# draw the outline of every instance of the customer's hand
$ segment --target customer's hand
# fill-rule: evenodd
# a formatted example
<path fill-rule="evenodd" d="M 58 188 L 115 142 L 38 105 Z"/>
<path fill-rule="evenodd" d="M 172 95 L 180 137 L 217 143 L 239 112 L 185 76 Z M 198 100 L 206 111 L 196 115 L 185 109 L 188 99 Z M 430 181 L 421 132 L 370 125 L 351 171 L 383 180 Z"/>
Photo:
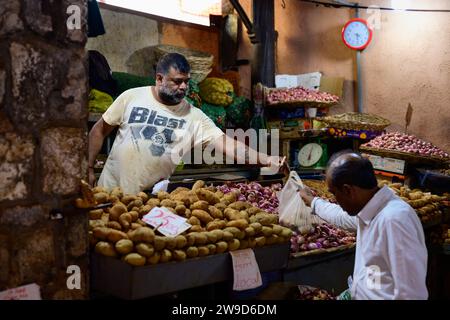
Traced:
<path fill-rule="evenodd" d="M 307 206 L 311 206 L 311 204 L 315 196 L 314 195 L 310 188 L 309 188 L 305 186 L 304 188 L 300 189 L 299 193 L 303 200 Z"/>
<path fill-rule="evenodd" d="M 267 156 L 263 164 L 266 168 L 267 175 L 270 171 L 270 174 L 275 174 L 279 173 L 282 168 L 286 166 L 286 157 L 272 156 Z"/>

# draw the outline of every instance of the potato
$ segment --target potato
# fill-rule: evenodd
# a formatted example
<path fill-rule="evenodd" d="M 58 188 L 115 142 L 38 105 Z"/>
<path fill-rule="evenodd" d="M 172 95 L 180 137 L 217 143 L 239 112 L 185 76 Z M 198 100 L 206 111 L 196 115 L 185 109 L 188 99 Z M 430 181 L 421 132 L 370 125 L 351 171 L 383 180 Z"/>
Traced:
<path fill-rule="evenodd" d="M 219 199 L 223 197 L 224 195 L 225 194 L 221 191 L 219 190 L 215 192 L 215 194 Z"/>
<path fill-rule="evenodd" d="M 139 218 L 139 213 L 136 211 L 131 211 L 127 213 L 131 216 L 131 222 L 136 222 Z"/>
<path fill-rule="evenodd" d="M 201 225 L 201 224 L 200 220 L 196 217 L 195 216 L 191 216 L 187 221 L 189 224 L 194 225 Z"/>
<path fill-rule="evenodd" d="M 206 201 L 200 200 L 190 205 L 190 209 L 191 211 L 196 210 L 204 210 L 204 211 L 208 210 L 209 206 L 209 203 Z"/>
<path fill-rule="evenodd" d="M 190 190 L 189 188 L 183 187 L 178 187 L 171 192 L 170 193 L 170 198 L 171 198 L 176 195 L 180 193 L 182 193 L 189 192 Z"/>
<path fill-rule="evenodd" d="M 118 202 L 120 202 L 120 198 L 116 196 L 109 195 L 108 197 L 108 201 L 106 202 L 112 202 L 110 203 L 114 204 Z"/>
<path fill-rule="evenodd" d="M 174 201 L 170 199 L 165 199 L 163 200 L 162 200 L 160 205 L 163 207 L 171 208 L 175 208 L 176 206 L 176 205 L 175 201 Z"/>
<path fill-rule="evenodd" d="M 166 243 L 165 238 L 166 237 L 157 236 L 157 235 L 154 237 L 153 246 L 156 251 L 160 251 L 165 248 Z"/>
<path fill-rule="evenodd" d="M 93 230 L 95 228 L 103 227 L 107 227 L 107 223 L 106 225 L 105 222 L 101 220 L 89 220 L 89 230 Z M 119 226 L 121 229 L 120 223 Z"/>
<path fill-rule="evenodd" d="M 198 249 L 198 255 L 199 257 L 204 256 L 206 256 L 210 254 L 209 250 L 207 246 L 199 246 Z"/>
<path fill-rule="evenodd" d="M 139 198 L 137 198 L 137 199 L 129 203 L 127 206 L 128 211 L 137 211 L 139 212 L 140 210 L 144 205 L 141 199 Z"/>
<path fill-rule="evenodd" d="M 215 220 L 213 221 L 208 223 L 206 227 L 207 230 L 209 231 L 217 229 L 222 229 L 226 227 L 226 222 L 223 220 Z"/>
<path fill-rule="evenodd" d="M 136 251 L 141 255 L 145 257 L 150 257 L 153 255 L 155 251 L 153 246 L 149 244 L 145 243 L 140 243 L 136 245 Z"/>
<path fill-rule="evenodd" d="M 164 237 L 165 241 L 165 248 L 171 250 L 177 249 L 176 248 L 177 246 L 177 242 L 175 238 L 173 237 Z"/>
<path fill-rule="evenodd" d="M 249 241 L 246 239 L 242 239 L 241 241 L 240 239 L 240 244 L 239 249 L 247 249 L 249 245 Z"/>
<path fill-rule="evenodd" d="M 215 203 L 214 207 L 222 211 L 223 212 L 227 207 L 228 206 L 224 203 L 221 202 L 216 204 Z"/>
<path fill-rule="evenodd" d="M 190 230 L 192 232 L 199 232 L 204 231 L 204 228 L 199 225 L 195 225 L 191 227 Z"/>
<path fill-rule="evenodd" d="M 187 242 L 187 246 L 189 247 L 194 245 L 195 244 L 196 234 L 197 236 L 198 232 L 191 232 L 186 235 Z"/>
<path fill-rule="evenodd" d="M 93 188 L 92 191 L 94 193 L 108 193 L 107 189 L 105 189 L 105 188 L 101 186 L 97 186 Z"/>
<path fill-rule="evenodd" d="M 195 192 L 199 199 L 207 201 L 208 203 L 213 205 L 220 202 L 220 198 L 215 195 L 216 194 L 204 188 L 199 188 L 201 189 L 196 189 Z"/>
<path fill-rule="evenodd" d="M 161 201 L 166 199 L 170 199 L 170 194 L 167 192 L 163 191 L 159 191 L 157 194 L 158 199 Z"/>
<path fill-rule="evenodd" d="M 246 219 L 237 219 L 239 220 L 234 220 L 227 223 L 226 226 L 229 227 L 236 227 L 242 230 L 243 230 L 249 226 L 249 225 Z"/>
<path fill-rule="evenodd" d="M 108 234 L 107 239 L 107 240 L 113 243 L 115 243 L 120 240 L 123 239 L 128 239 L 128 238 L 127 234 L 121 231 L 113 229 L 112 228 Z"/>
<path fill-rule="evenodd" d="M 142 226 L 147 226 L 147 224 L 143 221 L 140 219 L 139 219 L 135 222 L 141 225 Z"/>
<path fill-rule="evenodd" d="M 113 257 L 117 257 L 117 254 L 115 250 L 113 245 L 111 243 L 103 241 L 99 241 L 95 246 L 95 252 L 101 254 L 105 256 Z"/>
<path fill-rule="evenodd" d="M 190 246 L 190 247 L 186 249 L 186 253 L 187 257 L 192 258 L 197 257 L 199 253 L 198 248 L 193 246 Z"/>
<path fill-rule="evenodd" d="M 100 240 L 107 240 L 108 236 L 108 234 L 114 229 L 112 229 L 105 227 L 98 227 L 93 229 L 93 233 L 94 237 Z"/>
<path fill-rule="evenodd" d="M 287 243 L 285 242 L 290 242 L 290 237 L 288 238 L 286 238 L 280 235 L 278 235 L 277 242 L 278 244 Z"/>
<path fill-rule="evenodd" d="M 203 245 L 208 243 L 208 237 L 207 237 L 205 232 L 200 232 L 195 235 L 195 244 L 198 245 Z"/>
<path fill-rule="evenodd" d="M 220 199 L 220 203 L 221 202 L 228 206 L 230 204 L 236 202 L 236 194 L 233 192 L 231 192 L 226 194 Z"/>
<path fill-rule="evenodd" d="M 167 249 L 163 249 L 163 251 L 161 253 L 160 262 L 163 263 L 168 262 L 172 259 L 172 255 L 171 251 Z"/>
<path fill-rule="evenodd" d="M 250 227 L 245 228 L 245 230 L 244 230 L 246 234 L 247 237 L 252 237 L 256 235 L 255 229 L 253 227 L 249 226 Z"/>
<path fill-rule="evenodd" d="M 161 256 L 160 252 L 154 252 L 154 253 L 151 257 L 147 258 L 147 263 L 151 265 L 153 265 L 159 263 Z"/>
<path fill-rule="evenodd" d="M 127 230 L 130 227 L 132 219 L 131 215 L 128 213 L 124 213 L 119 217 L 119 221 L 123 228 Z"/>
<path fill-rule="evenodd" d="M 216 253 L 221 253 L 225 252 L 228 248 L 228 243 L 224 241 L 220 241 L 216 243 Z"/>
<path fill-rule="evenodd" d="M 131 240 L 135 242 L 145 242 L 150 243 L 154 241 L 155 235 L 153 230 L 147 227 L 142 227 L 132 231 L 132 233 Z"/>
<path fill-rule="evenodd" d="M 110 220 L 117 221 L 119 220 L 120 215 L 128 211 L 126 206 L 123 203 L 119 202 L 120 203 L 116 203 L 109 211 L 109 216 Z"/>
<path fill-rule="evenodd" d="M 234 209 L 228 208 L 227 207 L 224 211 L 224 214 L 227 219 L 230 220 L 248 219 L 248 214 L 244 211 L 238 211 Z"/>
<path fill-rule="evenodd" d="M 256 243 L 256 247 L 261 247 L 265 245 L 266 243 L 266 238 L 264 236 L 260 236 L 260 237 L 255 238 Z"/>
<path fill-rule="evenodd" d="M 206 225 L 207 223 L 212 221 L 214 220 L 209 214 L 209 213 L 203 210 L 202 210 L 194 209 L 191 214 L 196 217 L 203 223 Z"/>
<path fill-rule="evenodd" d="M 115 247 L 116 251 L 120 254 L 125 255 L 133 251 L 133 243 L 131 240 L 127 239 L 121 239 L 115 243 Z"/>
<path fill-rule="evenodd" d="M 186 237 L 182 235 L 179 235 L 175 237 L 176 244 L 176 248 L 179 249 L 180 249 L 184 248 L 187 244 L 187 239 Z"/>
<path fill-rule="evenodd" d="M 146 203 L 146 205 L 148 205 L 152 207 L 156 207 L 160 205 L 160 200 L 156 198 L 150 198 Z"/>
<path fill-rule="evenodd" d="M 111 221 L 106 224 L 106 225 L 108 228 L 115 229 L 120 231 L 122 230 L 122 226 L 119 222 L 115 221 Z"/>
<path fill-rule="evenodd" d="M 141 202 L 146 203 L 148 201 L 149 197 L 145 192 L 140 192 L 137 194 L 137 198 L 138 197 L 143 201 Z"/>
<path fill-rule="evenodd" d="M 109 216 L 110 218 L 110 214 L 108 213 L 103 213 L 101 219 L 105 224 L 110 221 Z"/>
<path fill-rule="evenodd" d="M 262 211 L 260 208 L 255 207 L 251 207 L 246 210 L 249 215 L 250 216 L 254 215 Z"/>
<path fill-rule="evenodd" d="M 141 255 L 137 253 L 130 253 L 124 257 L 124 261 L 131 265 L 136 266 L 141 266 L 145 265 L 146 261 L 146 258 Z"/>
<path fill-rule="evenodd" d="M 279 237 L 275 234 L 270 235 L 272 236 L 266 237 L 266 245 L 272 245 L 278 243 L 278 239 Z"/>
<path fill-rule="evenodd" d="M 280 236 L 282 236 L 282 237 L 290 239 L 293 233 L 294 232 L 290 229 L 285 227 L 283 227 L 282 232 L 281 231 Z"/>
<path fill-rule="evenodd" d="M 184 204 L 180 205 L 176 205 L 175 210 L 178 215 L 184 216 L 186 211 L 186 208 Z"/>
<path fill-rule="evenodd" d="M 142 227 L 142 225 L 138 223 L 131 223 L 130 228 L 133 230 L 135 230 Z"/>
<path fill-rule="evenodd" d="M 123 196 L 123 192 L 121 188 L 119 187 L 115 187 L 111 190 L 110 195 L 112 196 L 119 197 L 117 198 L 122 198 Z"/>
<path fill-rule="evenodd" d="M 208 244 L 207 247 L 209 251 L 209 254 L 212 255 L 216 253 L 216 245 L 214 244 Z"/>
<path fill-rule="evenodd" d="M 103 203 L 108 202 L 109 196 L 109 194 L 104 192 L 94 193 L 94 198 L 97 203 Z"/>
<path fill-rule="evenodd" d="M 255 234 L 256 234 L 260 233 L 262 229 L 262 225 L 260 223 L 256 222 L 252 223 L 249 226 L 253 228 L 255 230 Z"/>
<path fill-rule="evenodd" d="M 269 237 L 271 236 L 273 232 L 272 233 L 272 228 L 265 226 L 263 226 L 261 232 L 265 237 Z"/>
<path fill-rule="evenodd" d="M 228 250 L 231 251 L 238 250 L 240 246 L 240 241 L 238 239 L 234 239 L 228 242 Z"/>
<path fill-rule="evenodd" d="M 205 232 L 206 237 L 207 235 L 208 243 L 216 243 L 217 241 L 217 237 L 214 233 L 210 232 Z"/>
<path fill-rule="evenodd" d="M 187 255 L 183 250 L 174 250 L 172 254 L 173 254 L 173 256 L 174 260 L 179 261 L 184 261 L 186 259 Z"/>
<path fill-rule="evenodd" d="M 232 233 L 232 234 L 235 239 L 240 232 L 240 230 L 238 228 L 234 227 L 225 227 L 227 228 L 223 229 L 224 232 L 228 232 Z"/>
<path fill-rule="evenodd" d="M 273 224 L 272 227 L 272 233 L 277 235 L 281 234 L 281 233 L 283 229 L 283 227 L 279 225 L 275 224 Z"/>
<path fill-rule="evenodd" d="M 223 230 L 223 235 L 222 239 L 225 241 L 227 241 L 227 242 L 232 240 L 234 237 L 234 236 L 231 232 Z"/>
<path fill-rule="evenodd" d="M 245 210 L 247 206 L 246 203 L 247 202 L 241 201 L 238 201 L 234 202 L 229 205 L 228 204 L 228 208 L 234 209 L 238 211 Z"/>
<path fill-rule="evenodd" d="M 186 218 L 190 218 L 191 216 L 191 210 L 190 209 L 186 209 L 185 212 L 185 214 L 184 214 Z"/>
<path fill-rule="evenodd" d="M 250 217 L 250 223 L 258 222 L 264 226 L 269 226 L 278 222 L 278 216 L 274 214 L 270 214 L 262 212 L 261 212 Z"/>
<path fill-rule="evenodd" d="M 192 191 L 193 189 L 194 191 L 198 189 L 203 188 L 205 186 L 205 182 L 203 180 L 199 180 L 197 181 L 196 181 L 192 187 Z"/>
<path fill-rule="evenodd" d="M 150 212 L 150 211 L 155 207 L 147 204 L 145 205 L 140 208 L 139 207 L 138 213 L 139 211 L 139 217 L 141 218 Z M 133 212 L 132 210 L 131 212 Z"/>
<path fill-rule="evenodd" d="M 208 210 L 211 216 L 216 219 L 223 219 L 223 214 L 221 210 L 213 206 L 209 206 Z"/>
<path fill-rule="evenodd" d="M 88 216 L 89 214 L 89 219 L 94 220 L 101 219 L 101 218 L 103 214 L 103 210 L 101 209 L 95 209 L 97 210 L 93 210 L 89 211 Z"/>
<path fill-rule="evenodd" d="M 127 206 L 128 206 L 128 204 L 132 202 L 138 198 L 134 195 L 131 195 L 127 194 L 129 195 L 125 195 L 121 198 L 121 202 Z"/>
<path fill-rule="evenodd" d="M 213 231 L 209 231 L 216 236 L 216 241 L 220 241 L 223 237 L 223 231 L 221 230 L 211 230 Z"/>
<path fill-rule="evenodd" d="M 255 248 L 256 246 L 256 242 L 255 238 L 252 237 L 247 239 L 248 243 L 248 248 Z"/>

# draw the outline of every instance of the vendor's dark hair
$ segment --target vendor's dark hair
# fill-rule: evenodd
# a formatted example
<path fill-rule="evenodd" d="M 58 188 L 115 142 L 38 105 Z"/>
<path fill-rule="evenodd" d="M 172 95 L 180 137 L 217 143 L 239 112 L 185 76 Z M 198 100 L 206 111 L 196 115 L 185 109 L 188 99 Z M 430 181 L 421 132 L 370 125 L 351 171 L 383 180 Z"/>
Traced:
<path fill-rule="evenodd" d="M 190 67 L 189 63 L 186 58 L 182 55 L 178 53 L 168 53 L 164 55 L 159 59 L 159 60 L 156 67 L 156 73 L 160 73 L 164 75 L 166 75 L 169 71 L 172 66 L 173 68 L 181 73 L 185 73 L 185 74 L 189 73 L 191 68 Z"/>
<path fill-rule="evenodd" d="M 355 152 L 347 150 L 343 151 L 333 155 L 330 159 L 329 166 L 339 157 L 343 155 L 348 154 L 342 162 L 338 164 L 333 164 L 333 167 L 330 173 L 331 184 L 336 187 L 339 188 L 345 184 L 357 186 L 364 189 L 372 189 L 378 186 L 372 163 L 366 158 Z"/>

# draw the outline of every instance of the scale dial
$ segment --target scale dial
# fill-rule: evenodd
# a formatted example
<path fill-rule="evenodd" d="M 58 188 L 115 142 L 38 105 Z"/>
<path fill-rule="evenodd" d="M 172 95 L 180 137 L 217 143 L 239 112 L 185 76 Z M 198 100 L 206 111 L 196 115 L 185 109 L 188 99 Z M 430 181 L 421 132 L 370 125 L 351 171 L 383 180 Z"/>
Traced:
<path fill-rule="evenodd" d="M 310 167 L 316 164 L 321 158 L 323 154 L 323 149 L 321 145 L 316 143 L 309 143 L 302 147 L 299 152 L 298 157 L 299 164 L 303 167 Z"/>

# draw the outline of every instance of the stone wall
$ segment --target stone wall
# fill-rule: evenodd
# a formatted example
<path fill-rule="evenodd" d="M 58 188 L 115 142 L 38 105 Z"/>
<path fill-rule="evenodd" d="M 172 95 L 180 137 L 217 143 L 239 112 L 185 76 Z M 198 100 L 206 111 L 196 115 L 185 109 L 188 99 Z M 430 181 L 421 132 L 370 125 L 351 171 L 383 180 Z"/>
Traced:
<path fill-rule="evenodd" d="M 87 236 L 87 217 L 81 213 L 63 211 L 61 219 L 52 219 L 52 209 L 63 208 L 75 198 L 79 191 L 79 182 L 87 173 L 87 64 L 85 52 L 87 0 L 0 0 L 0 291 L 35 282 L 40 286 L 43 299 L 82 299 L 87 297 L 88 289 L 87 260 L 88 243 Z M 81 269 L 81 289 L 69 289 L 66 283 L 69 276 L 66 269 L 71 265 L 78 265 Z M 79 19 L 81 28 L 69 30 L 66 23 L 69 18 Z M 74 11 L 67 12 L 70 5 Z M 79 7 L 80 15 L 76 15 Z"/>

